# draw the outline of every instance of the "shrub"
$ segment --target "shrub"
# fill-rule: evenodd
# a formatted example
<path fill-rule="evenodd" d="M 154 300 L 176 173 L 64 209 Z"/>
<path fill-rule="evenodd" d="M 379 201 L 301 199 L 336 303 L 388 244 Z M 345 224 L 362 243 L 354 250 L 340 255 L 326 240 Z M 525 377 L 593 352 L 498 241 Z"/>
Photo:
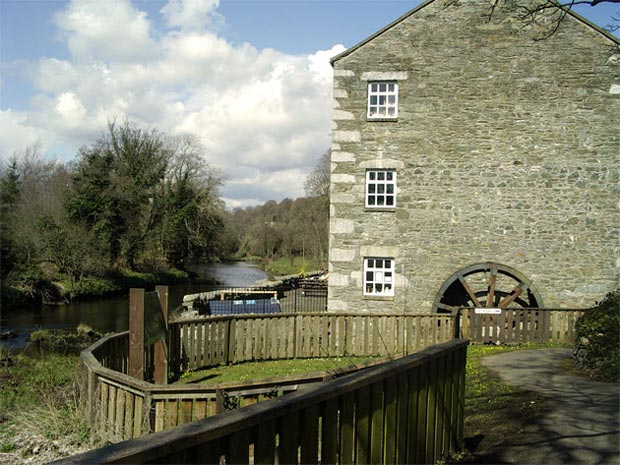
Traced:
<path fill-rule="evenodd" d="M 576 344 L 574 350 L 574 362 L 578 368 L 583 369 L 590 377 L 612 381 L 620 381 L 620 289 L 611 292 L 595 307 L 586 312 L 576 323 Z"/>

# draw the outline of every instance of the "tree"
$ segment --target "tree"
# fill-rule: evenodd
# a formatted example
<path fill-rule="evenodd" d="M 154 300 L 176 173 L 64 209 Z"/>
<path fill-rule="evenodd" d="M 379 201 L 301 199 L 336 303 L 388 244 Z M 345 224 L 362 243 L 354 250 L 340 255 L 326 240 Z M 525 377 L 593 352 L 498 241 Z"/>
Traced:
<path fill-rule="evenodd" d="M 164 178 L 169 156 L 163 141 L 163 136 L 155 130 L 147 131 L 132 126 L 128 121 L 119 127 L 110 122 L 107 134 L 91 146 L 81 149 L 72 179 L 73 189 L 67 203 L 67 210 L 72 221 L 82 223 L 89 228 L 93 229 L 98 237 L 106 246 L 106 251 L 112 263 L 134 268 L 137 256 L 143 248 L 154 211 L 153 202 L 157 190 Z"/>
<path fill-rule="evenodd" d="M 223 247 L 221 237 L 224 226 L 224 207 L 218 195 L 223 178 L 220 173 L 209 166 L 204 159 L 204 149 L 196 137 L 185 135 L 168 140 L 169 153 L 168 168 L 164 183 L 163 196 L 156 202 L 161 220 L 158 245 L 162 253 L 171 264 L 180 265 L 187 259 L 196 260 L 206 257 L 218 256 Z"/>
<path fill-rule="evenodd" d="M 492 0 L 489 19 L 492 17 L 496 9 L 502 5 L 515 5 L 521 12 L 521 18 L 527 25 L 539 25 L 543 26 L 543 32 L 538 39 L 541 40 L 551 37 L 557 31 L 567 14 L 577 5 L 588 5 L 592 7 L 605 3 L 620 4 L 620 0 L 542 0 L 535 2 L 528 1 L 500 0 Z M 620 13 L 611 17 L 611 23 L 605 28 L 610 32 L 615 32 L 618 28 L 618 22 L 620 19 Z"/>
<path fill-rule="evenodd" d="M 17 160 L 14 156 L 7 167 L 2 169 L 0 173 L 0 276 L 0 280 L 4 281 L 8 273 L 15 265 L 15 258 L 14 247 L 9 226 L 12 222 L 12 217 L 17 207 L 20 196 L 20 188 L 21 182 L 17 164 Z"/>
<path fill-rule="evenodd" d="M 312 197 L 322 197 L 329 198 L 331 163 L 331 149 L 328 149 L 320 158 L 310 174 L 308 175 L 304 184 L 306 195 Z"/>

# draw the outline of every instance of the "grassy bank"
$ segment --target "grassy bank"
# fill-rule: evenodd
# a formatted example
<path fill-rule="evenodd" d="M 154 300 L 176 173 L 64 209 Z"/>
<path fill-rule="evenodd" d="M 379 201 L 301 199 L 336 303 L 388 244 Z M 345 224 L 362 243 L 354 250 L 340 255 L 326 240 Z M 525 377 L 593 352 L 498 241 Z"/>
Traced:
<path fill-rule="evenodd" d="M 150 272 L 141 272 L 122 269 L 112 270 L 100 276 L 85 276 L 78 280 L 50 269 L 41 268 L 12 273 L 6 281 L 2 283 L 2 304 L 9 307 L 64 303 L 71 301 L 99 298 L 124 292 L 133 287 L 150 288 L 159 284 L 172 284 L 190 281 L 189 273 L 174 268 L 162 269 Z"/>
<path fill-rule="evenodd" d="M 318 262 L 300 257 L 293 257 L 293 261 L 289 258 L 281 258 L 273 259 L 263 264 L 263 268 L 270 274 L 274 276 L 286 276 L 296 274 L 304 274 L 310 272 L 317 271 L 325 268 L 325 266 L 321 266 Z"/>
<path fill-rule="evenodd" d="M 83 417 L 80 407 L 78 360 L 76 355 L 68 356 L 49 353 L 39 357 L 31 357 L 23 355 L 12 355 L 0 349 L 0 464 L 40 464 L 90 448 L 89 429 Z"/>

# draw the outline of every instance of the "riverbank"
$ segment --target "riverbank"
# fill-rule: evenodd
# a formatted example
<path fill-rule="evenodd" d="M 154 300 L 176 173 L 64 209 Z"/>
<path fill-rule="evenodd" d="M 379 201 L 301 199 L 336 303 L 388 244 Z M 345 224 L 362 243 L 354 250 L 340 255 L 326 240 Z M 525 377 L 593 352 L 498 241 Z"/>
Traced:
<path fill-rule="evenodd" d="M 61 305 L 66 303 L 111 297 L 125 293 L 131 288 L 142 288 L 151 289 L 155 286 L 161 284 L 168 285 L 192 282 L 206 284 L 213 283 L 209 280 L 196 274 L 172 268 L 140 272 L 123 269 L 111 270 L 101 276 L 85 276 L 78 280 L 62 274 L 41 270 L 31 270 L 14 274 L 2 284 L 2 304 L 4 308 L 29 307 L 40 307 L 44 305 Z"/>

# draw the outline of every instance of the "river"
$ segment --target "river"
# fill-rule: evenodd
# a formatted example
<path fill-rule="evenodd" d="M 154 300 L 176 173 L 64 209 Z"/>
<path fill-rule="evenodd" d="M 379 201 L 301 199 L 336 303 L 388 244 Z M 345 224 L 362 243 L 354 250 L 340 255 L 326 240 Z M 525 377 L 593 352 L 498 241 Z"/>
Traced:
<path fill-rule="evenodd" d="M 109 298 L 70 303 L 65 305 L 36 308 L 3 309 L 0 318 L 0 332 L 11 331 L 17 334 L 16 338 L 0 341 L 1 346 L 14 350 L 25 347 L 29 333 L 38 329 L 73 329 L 83 322 L 101 333 L 124 331 L 128 329 L 128 314 L 129 302 L 128 295 Z M 267 274 L 253 263 L 247 262 L 225 262 L 215 264 L 203 265 L 197 270 L 201 276 L 207 277 L 225 286 L 236 287 L 251 286 L 257 281 L 267 279 Z M 205 291 L 208 286 L 204 284 L 181 284 L 169 286 L 169 308 L 172 310 L 181 304 L 184 295 Z"/>

